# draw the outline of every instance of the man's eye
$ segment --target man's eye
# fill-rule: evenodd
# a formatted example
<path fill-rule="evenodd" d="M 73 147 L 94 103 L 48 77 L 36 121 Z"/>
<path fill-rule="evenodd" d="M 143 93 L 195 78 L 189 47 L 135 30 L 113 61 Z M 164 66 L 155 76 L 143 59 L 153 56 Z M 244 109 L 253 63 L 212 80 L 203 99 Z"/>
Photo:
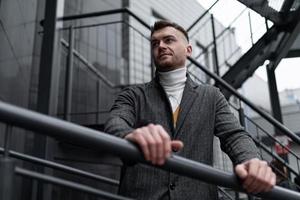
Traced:
<path fill-rule="evenodd" d="M 158 46 L 158 42 L 152 42 L 151 46 L 153 47 L 157 47 Z"/>
<path fill-rule="evenodd" d="M 168 44 L 174 41 L 172 38 L 167 38 L 165 41 L 166 44 Z"/>

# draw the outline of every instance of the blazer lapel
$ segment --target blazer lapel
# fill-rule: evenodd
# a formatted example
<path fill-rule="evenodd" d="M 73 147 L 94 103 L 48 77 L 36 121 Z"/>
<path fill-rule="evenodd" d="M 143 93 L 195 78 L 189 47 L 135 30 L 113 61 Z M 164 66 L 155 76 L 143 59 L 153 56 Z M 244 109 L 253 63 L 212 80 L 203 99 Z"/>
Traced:
<path fill-rule="evenodd" d="M 183 96 L 180 105 L 180 110 L 176 126 L 174 138 L 176 137 L 178 133 L 181 128 L 186 117 L 192 107 L 193 104 L 198 94 L 195 90 L 195 89 L 197 86 L 190 78 L 188 75 L 187 79 L 183 94 Z"/>

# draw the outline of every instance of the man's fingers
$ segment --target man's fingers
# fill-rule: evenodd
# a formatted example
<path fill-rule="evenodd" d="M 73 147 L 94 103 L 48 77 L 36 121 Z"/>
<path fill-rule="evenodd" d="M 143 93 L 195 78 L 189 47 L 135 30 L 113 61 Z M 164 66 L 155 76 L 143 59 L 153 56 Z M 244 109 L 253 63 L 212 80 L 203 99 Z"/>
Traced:
<path fill-rule="evenodd" d="M 173 151 L 178 151 L 182 149 L 184 145 L 182 141 L 178 140 L 172 140 L 171 142 L 171 146 Z"/>
<path fill-rule="evenodd" d="M 252 190 L 253 185 L 252 185 L 256 178 L 256 176 L 258 173 L 259 167 L 257 162 L 253 159 L 248 162 L 247 161 L 246 167 L 247 173 L 248 173 L 246 178 L 244 180 L 243 185 L 245 189 L 249 192 L 249 190 Z"/>
<path fill-rule="evenodd" d="M 125 139 L 132 141 L 138 144 L 142 151 L 146 160 L 152 162 L 152 164 L 156 164 L 160 165 L 164 164 L 165 160 L 169 157 L 171 153 L 171 149 L 174 151 L 178 151 L 182 149 L 183 148 L 183 144 L 181 141 L 177 140 L 171 141 L 171 139 L 168 133 L 164 130 L 162 126 L 158 125 L 149 124 L 149 125 L 135 130 L 131 133 L 126 136 L 125 135 Z"/>
<path fill-rule="evenodd" d="M 149 157 L 150 155 L 150 160 L 154 165 L 156 162 L 157 155 L 156 138 L 154 138 L 152 133 L 150 131 L 148 127 L 143 127 L 142 129 L 141 127 L 142 134 L 141 134 L 146 141 L 148 150 L 149 150 L 150 154 Z"/>
<path fill-rule="evenodd" d="M 165 159 L 164 150 L 164 142 L 162 138 L 161 134 L 156 126 L 152 124 L 151 123 L 148 127 L 148 129 L 153 138 L 153 144 L 151 144 L 151 148 L 155 149 L 154 153 L 153 151 L 152 157 L 151 159 L 153 164 L 163 164 Z"/>
<path fill-rule="evenodd" d="M 269 187 L 269 185 L 266 178 L 268 178 L 267 171 L 268 168 L 265 166 L 261 162 L 256 165 L 258 165 L 258 169 L 256 174 L 253 175 L 253 180 L 251 184 L 247 187 L 250 187 L 246 190 L 251 193 L 258 193 L 265 190 L 265 188 Z"/>
<path fill-rule="evenodd" d="M 271 169 L 268 165 L 266 161 L 262 161 L 258 159 L 253 159 L 246 162 L 236 166 L 235 169 L 236 174 L 241 178 L 243 182 L 243 186 L 247 192 L 252 193 L 268 192 L 275 184 L 276 178 L 275 174 L 273 173 Z"/>
<path fill-rule="evenodd" d="M 235 167 L 235 172 L 239 178 L 243 180 L 247 177 L 248 173 L 246 168 L 246 164 L 240 164 Z"/>
<path fill-rule="evenodd" d="M 266 180 L 270 180 L 267 187 L 265 187 L 263 191 L 266 192 L 272 189 L 273 187 L 276 183 L 276 176 L 273 172 L 271 168 L 269 167 L 266 174 L 265 178 Z"/>
<path fill-rule="evenodd" d="M 146 160 L 149 161 L 150 161 L 151 157 L 150 156 L 150 151 L 149 147 L 148 142 L 144 137 L 141 129 L 136 129 L 135 131 L 125 136 L 125 140 L 126 139 L 135 143 L 138 144 L 142 151 Z"/>
<path fill-rule="evenodd" d="M 156 125 L 156 127 L 161 137 L 163 143 L 162 146 L 163 149 L 161 162 L 158 164 L 164 164 L 165 160 L 165 159 L 169 157 L 171 152 L 171 140 L 169 134 L 165 131 L 161 125 Z"/>

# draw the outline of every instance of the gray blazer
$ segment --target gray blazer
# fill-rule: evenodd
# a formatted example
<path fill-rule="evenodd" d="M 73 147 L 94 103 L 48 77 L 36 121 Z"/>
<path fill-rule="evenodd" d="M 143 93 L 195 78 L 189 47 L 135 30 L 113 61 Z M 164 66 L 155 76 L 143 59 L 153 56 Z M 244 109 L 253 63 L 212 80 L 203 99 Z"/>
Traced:
<path fill-rule="evenodd" d="M 181 110 L 177 122 L 176 128 L 174 128 L 171 107 L 168 98 L 157 77 L 149 83 L 133 86 L 126 89 L 118 96 L 111 110 L 110 115 L 105 127 L 104 131 L 119 137 L 123 137 L 136 128 L 152 123 L 162 125 L 172 138 L 180 140 L 184 142 L 184 148 L 175 154 L 209 165 L 213 165 L 213 136 L 216 135 L 220 140 L 222 150 L 228 154 L 234 164 L 240 163 L 247 160 L 258 156 L 257 150 L 252 140 L 240 125 L 235 117 L 232 113 L 225 98 L 217 88 L 205 85 L 196 85 L 188 76 L 180 106 Z M 209 200 L 213 199 L 217 199 L 217 193 L 216 186 L 210 185 L 200 181 L 185 177 L 176 174 L 140 164 L 131 165 L 125 164 L 122 170 L 120 190 L 120 194 L 137 199 L 170 199 L 174 200 L 193 199 Z"/>

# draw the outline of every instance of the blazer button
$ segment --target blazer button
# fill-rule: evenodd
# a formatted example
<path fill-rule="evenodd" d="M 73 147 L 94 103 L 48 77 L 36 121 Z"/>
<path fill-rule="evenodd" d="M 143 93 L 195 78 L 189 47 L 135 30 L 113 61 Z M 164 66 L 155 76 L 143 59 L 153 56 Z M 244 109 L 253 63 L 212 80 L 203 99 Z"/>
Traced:
<path fill-rule="evenodd" d="M 170 191 L 171 190 L 174 190 L 175 188 L 175 184 L 173 183 L 172 182 L 169 186 Z"/>

